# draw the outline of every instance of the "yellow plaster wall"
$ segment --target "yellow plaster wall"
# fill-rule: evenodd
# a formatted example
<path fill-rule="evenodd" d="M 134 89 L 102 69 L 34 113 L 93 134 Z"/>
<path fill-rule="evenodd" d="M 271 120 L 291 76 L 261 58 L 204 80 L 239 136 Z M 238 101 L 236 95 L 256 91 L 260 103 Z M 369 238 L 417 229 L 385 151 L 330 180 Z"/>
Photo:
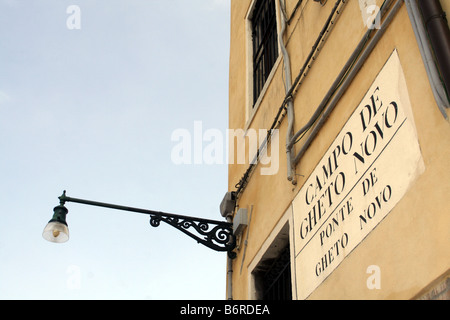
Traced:
<path fill-rule="evenodd" d="M 450 124 L 441 116 L 434 99 L 404 4 L 385 34 L 345 94 L 296 168 L 299 183 L 294 187 L 286 178 L 286 159 L 285 142 L 287 119 L 283 119 L 280 127 L 279 170 L 277 175 L 267 176 L 260 175 L 258 165 L 238 203 L 240 207 L 248 208 L 253 204 L 253 210 L 244 262 L 242 245 L 233 264 L 233 298 L 238 299 L 248 299 L 250 290 L 249 265 L 256 259 L 261 248 L 303 184 L 358 104 L 393 51 L 397 49 L 404 71 L 411 101 L 420 144 L 426 169 L 398 205 L 312 294 L 310 299 L 409 299 L 449 268 L 450 262 L 449 248 L 450 234 Z M 347 4 L 313 66 L 295 96 L 295 131 L 307 122 L 366 30 L 362 22 L 358 2 L 353 0 Z M 230 129 L 244 128 L 248 122 L 245 116 L 246 86 L 246 45 L 245 18 L 252 0 L 231 0 L 231 22 L 229 120 Z M 330 1 L 323 7 L 312 1 L 305 1 L 294 17 L 284 37 L 291 60 L 292 78 L 296 77 L 332 8 L 336 1 Z M 269 128 L 284 97 L 282 60 L 258 110 L 249 127 L 254 129 Z M 369 265 L 378 265 L 381 269 L 381 290 L 368 290 L 366 283 L 368 276 L 366 270 Z M 230 165 L 229 166 L 229 190 L 233 190 L 249 165 Z M 287 0 L 287 11 L 291 12 L 297 1 Z M 450 7 L 450 0 L 442 1 L 444 9 Z M 299 150 L 300 142 L 294 150 Z"/>

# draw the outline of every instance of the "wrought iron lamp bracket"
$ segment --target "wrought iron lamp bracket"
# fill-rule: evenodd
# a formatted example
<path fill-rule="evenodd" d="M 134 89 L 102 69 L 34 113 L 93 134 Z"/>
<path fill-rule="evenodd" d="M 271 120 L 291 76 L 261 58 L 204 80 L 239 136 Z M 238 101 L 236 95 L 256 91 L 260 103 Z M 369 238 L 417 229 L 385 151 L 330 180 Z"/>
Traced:
<path fill-rule="evenodd" d="M 207 247 L 216 251 L 227 251 L 230 255 L 235 246 L 235 240 L 232 229 L 232 225 L 231 223 L 184 216 L 181 217 L 177 216 L 160 214 L 150 215 L 150 225 L 154 227 L 158 227 L 162 221 L 177 229 Z"/>
<path fill-rule="evenodd" d="M 67 202 L 72 202 L 108 208 L 145 214 L 150 215 L 150 226 L 159 228 L 161 220 L 166 223 L 177 229 L 195 240 L 205 246 L 216 251 L 227 251 L 230 258 L 235 258 L 236 255 L 233 251 L 236 245 L 236 240 L 233 234 L 233 228 L 232 223 L 180 215 L 173 214 L 162 212 L 105 203 L 88 200 L 66 197 L 66 190 L 59 198 L 61 207 Z"/>

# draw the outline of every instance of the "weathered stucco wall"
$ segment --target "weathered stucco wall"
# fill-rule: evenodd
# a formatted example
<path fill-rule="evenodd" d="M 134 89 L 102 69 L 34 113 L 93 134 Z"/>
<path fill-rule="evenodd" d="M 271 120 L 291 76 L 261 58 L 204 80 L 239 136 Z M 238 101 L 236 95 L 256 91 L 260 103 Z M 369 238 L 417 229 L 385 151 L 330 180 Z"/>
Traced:
<path fill-rule="evenodd" d="M 450 233 L 450 126 L 440 112 L 434 99 L 405 5 L 403 4 L 393 21 L 353 81 L 296 167 L 298 184 L 294 185 L 286 179 L 286 150 L 285 143 L 287 120 L 285 116 L 279 127 L 279 139 L 278 152 L 270 150 L 272 155 L 278 154 L 278 172 L 272 175 L 261 175 L 261 169 L 264 165 L 257 166 L 238 202 L 238 207 L 252 209 L 251 221 L 240 242 L 237 258 L 233 262 L 233 299 L 252 299 L 252 270 L 266 249 L 281 221 L 288 221 L 291 243 L 299 231 L 294 226 L 291 204 L 316 166 L 368 91 L 392 53 L 396 50 L 403 70 L 421 154 L 424 164 L 424 171 L 414 181 L 409 189 L 385 218 L 377 226 L 308 297 L 314 299 L 411 299 L 435 279 L 446 272 L 450 265 L 449 245 Z M 229 125 L 231 129 L 262 130 L 270 127 L 285 96 L 283 65 L 281 54 L 278 59 L 272 79 L 256 112 L 252 118 L 248 108 L 248 65 L 247 50 L 248 40 L 246 19 L 252 0 L 231 0 L 231 29 L 229 99 Z M 352 0 L 346 4 L 314 63 L 295 93 L 294 100 L 295 120 L 294 131 L 300 129 L 309 119 L 368 28 L 364 26 L 358 1 Z M 314 1 L 303 1 L 293 18 L 284 35 L 291 61 L 291 71 L 294 79 L 297 75 L 335 3 L 330 0 L 323 7 Z M 229 190 L 233 191 L 250 163 L 243 164 L 229 164 Z M 367 285 L 367 268 L 372 265 L 379 266 L 381 289 L 369 289 Z M 302 283 L 295 283 L 298 277 L 294 264 L 291 269 L 293 280 L 293 298 L 297 297 L 296 287 Z M 289 16 L 297 1 L 287 0 L 286 5 Z M 450 0 L 441 1 L 444 9 L 450 9 Z M 304 139 L 295 145 L 294 150 L 298 151 Z M 291 249 L 291 264 L 296 259 Z M 247 247 L 242 242 L 248 237 Z"/>

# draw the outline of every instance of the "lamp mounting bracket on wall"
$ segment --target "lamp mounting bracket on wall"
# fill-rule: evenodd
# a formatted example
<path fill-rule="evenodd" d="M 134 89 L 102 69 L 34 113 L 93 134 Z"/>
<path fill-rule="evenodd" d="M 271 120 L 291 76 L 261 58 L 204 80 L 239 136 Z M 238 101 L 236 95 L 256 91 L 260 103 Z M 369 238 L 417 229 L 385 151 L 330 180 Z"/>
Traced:
<path fill-rule="evenodd" d="M 59 197 L 60 205 L 54 208 L 54 215 L 45 228 L 42 236 L 47 240 L 59 243 L 67 241 L 69 237 L 67 224 L 65 219 L 68 211 L 64 206 L 66 202 L 71 202 L 108 208 L 119 210 L 146 214 L 150 216 L 150 225 L 153 227 L 158 227 L 162 221 L 174 227 L 207 247 L 216 251 L 227 251 L 230 257 L 235 257 L 235 253 L 231 251 L 235 248 L 235 237 L 233 234 L 233 224 L 228 222 L 205 219 L 156 211 L 125 206 L 106 203 L 69 197 L 66 196 L 66 191 Z"/>

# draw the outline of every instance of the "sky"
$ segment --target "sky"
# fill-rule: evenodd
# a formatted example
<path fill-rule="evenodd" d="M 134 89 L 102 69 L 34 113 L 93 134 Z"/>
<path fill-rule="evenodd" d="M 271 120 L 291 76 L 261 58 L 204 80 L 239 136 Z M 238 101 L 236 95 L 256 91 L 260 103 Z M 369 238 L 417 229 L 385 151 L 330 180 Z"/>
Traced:
<path fill-rule="evenodd" d="M 171 154 L 177 143 L 171 135 L 179 129 L 192 132 L 192 139 L 203 139 L 196 135 L 195 124 L 204 131 L 210 129 L 225 133 L 228 123 L 229 0 L 0 0 L 0 299 L 226 299 L 226 253 L 216 252 L 199 244 L 179 231 L 163 223 L 157 229 L 149 226 L 149 216 L 67 202 L 70 240 L 63 244 L 49 243 L 42 238 L 42 233 L 64 189 L 67 196 L 217 220 L 223 220 L 218 207 L 228 188 L 226 163 L 178 164 Z"/>

